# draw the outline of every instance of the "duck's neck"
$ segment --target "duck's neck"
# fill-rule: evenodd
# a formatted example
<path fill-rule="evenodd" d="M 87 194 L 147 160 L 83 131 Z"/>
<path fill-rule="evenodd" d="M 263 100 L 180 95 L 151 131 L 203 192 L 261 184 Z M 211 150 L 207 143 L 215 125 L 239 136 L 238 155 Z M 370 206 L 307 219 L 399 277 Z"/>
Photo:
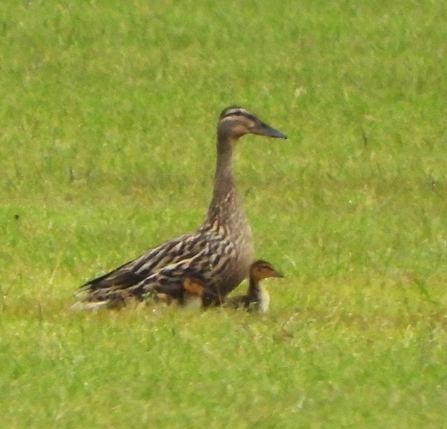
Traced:
<path fill-rule="evenodd" d="M 258 280 L 250 276 L 249 282 L 248 299 L 249 306 L 252 306 L 252 308 L 259 312 L 267 312 L 269 308 L 270 298 L 268 293 L 265 289 L 261 287 Z"/>
<path fill-rule="evenodd" d="M 217 161 L 215 175 L 213 196 L 209 208 L 207 219 L 211 223 L 217 220 L 225 219 L 227 221 L 240 214 L 244 215 L 232 168 L 233 150 L 235 142 L 230 140 L 228 136 L 222 133 L 218 133 L 217 150 Z"/>
<path fill-rule="evenodd" d="M 249 285 L 248 294 L 251 302 L 252 301 L 256 301 L 260 298 L 259 297 L 261 290 L 260 283 L 259 285 L 259 280 L 255 279 L 252 275 L 250 275 L 249 280 Z"/>

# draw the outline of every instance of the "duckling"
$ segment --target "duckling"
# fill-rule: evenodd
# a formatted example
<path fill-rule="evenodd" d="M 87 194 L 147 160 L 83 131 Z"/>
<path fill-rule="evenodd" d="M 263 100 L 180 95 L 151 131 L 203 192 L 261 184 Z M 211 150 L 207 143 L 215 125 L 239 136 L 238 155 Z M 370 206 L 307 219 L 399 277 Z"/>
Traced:
<path fill-rule="evenodd" d="M 251 229 L 246 217 L 241 198 L 238 192 L 232 168 L 233 153 L 240 138 L 248 133 L 274 138 L 287 139 L 286 135 L 263 122 L 251 112 L 241 106 L 229 106 L 221 112 L 217 126 L 217 160 L 215 174 L 213 195 L 208 209 L 208 213 L 202 225 L 194 231 L 168 241 L 103 275 L 87 282 L 80 288 L 85 303 L 91 303 L 114 300 L 121 295 L 132 295 L 139 299 L 144 299 L 147 295 L 165 288 L 181 291 L 181 286 L 186 270 L 193 269 L 206 281 L 207 289 L 211 289 L 219 300 L 233 290 L 244 278 L 253 259 L 254 251 Z"/>
<path fill-rule="evenodd" d="M 264 260 L 257 260 L 250 266 L 249 275 L 249 286 L 246 294 L 227 298 L 223 305 L 234 308 L 244 308 L 250 311 L 263 312 L 267 312 L 270 304 L 270 298 L 268 292 L 260 286 L 260 281 L 263 279 L 273 277 L 285 277 L 281 273 L 276 270 L 271 263 Z"/>
<path fill-rule="evenodd" d="M 203 280 L 197 277 L 189 276 L 184 279 L 183 284 L 183 293 L 179 300 L 179 304 L 189 309 L 197 310 L 203 308 L 203 296 L 206 289 L 206 285 Z"/>

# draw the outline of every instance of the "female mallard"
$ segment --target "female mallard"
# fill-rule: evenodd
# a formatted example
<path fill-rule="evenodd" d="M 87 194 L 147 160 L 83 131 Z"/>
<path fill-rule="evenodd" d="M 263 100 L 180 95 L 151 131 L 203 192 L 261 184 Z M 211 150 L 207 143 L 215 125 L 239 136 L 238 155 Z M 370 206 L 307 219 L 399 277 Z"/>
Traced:
<path fill-rule="evenodd" d="M 108 273 L 87 282 L 80 289 L 88 293 L 83 300 L 89 302 L 108 301 L 122 294 L 142 299 L 146 294 L 154 292 L 163 293 L 180 289 L 186 271 L 194 271 L 200 276 L 217 296 L 224 297 L 242 281 L 247 273 L 254 254 L 251 230 L 245 215 L 241 199 L 238 193 L 232 169 L 233 152 L 240 137 L 250 133 L 275 138 L 287 138 L 285 134 L 267 125 L 246 109 L 238 106 L 230 106 L 221 112 L 217 126 L 217 160 L 213 195 L 205 221 L 197 230 L 173 239 L 164 243 L 133 260 L 122 265 Z"/>
<path fill-rule="evenodd" d="M 270 300 L 268 293 L 265 289 L 260 286 L 260 281 L 263 279 L 273 277 L 285 277 L 281 273 L 276 270 L 271 263 L 263 260 L 257 260 L 251 265 L 249 273 L 249 287 L 246 294 L 227 298 L 227 299 L 223 305 L 235 308 L 243 308 L 254 311 L 260 312 L 264 312 L 268 311 Z"/>

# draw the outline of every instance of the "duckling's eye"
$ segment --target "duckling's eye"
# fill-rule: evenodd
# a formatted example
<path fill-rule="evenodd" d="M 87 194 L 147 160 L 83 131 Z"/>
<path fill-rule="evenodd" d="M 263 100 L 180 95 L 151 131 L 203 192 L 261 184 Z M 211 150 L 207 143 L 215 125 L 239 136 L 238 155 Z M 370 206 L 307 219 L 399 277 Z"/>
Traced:
<path fill-rule="evenodd" d="M 268 268 L 264 267 L 260 266 L 262 267 L 256 267 L 255 272 L 258 277 L 263 277 L 267 275 L 268 276 L 270 272 L 270 270 Z"/>
<path fill-rule="evenodd" d="M 266 266 L 259 269 L 260 273 L 263 277 L 272 277 L 272 275 L 274 271 L 272 268 Z"/>

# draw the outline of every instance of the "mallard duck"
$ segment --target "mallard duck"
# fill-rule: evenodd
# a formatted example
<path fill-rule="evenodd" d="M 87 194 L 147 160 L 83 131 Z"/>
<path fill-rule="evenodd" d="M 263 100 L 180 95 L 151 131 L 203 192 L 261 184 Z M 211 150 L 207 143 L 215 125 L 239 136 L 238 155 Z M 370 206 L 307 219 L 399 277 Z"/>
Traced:
<path fill-rule="evenodd" d="M 252 235 L 237 188 L 232 168 L 233 153 L 239 138 L 247 134 L 254 134 L 274 138 L 287 139 L 286 135 L 263 122 L 251 112 L 239 106 L 230 106 L 223 110 L 219 117 L 217 127 L 217 159 L 213 194 L 206 218 L 199 228 L 191 232 L 163 243 L 137 258 L 126 263 L 103 275 L 87 282 L 81 286 L 81 292 L 86 292 L 84 302 L 108 301 L 122 294 L 126 296 L 132 295 L 139 299 L 153 292 L 164 293 L 181 288 L 181 282 L 186 271 L 193 270 L 200 276 L 217 296 L 224 297 L 244 279 L 254 255 Z"/>
<path fill-rule="evenodd" d="M 263 312 L 268 311 L 270 300 L 268 292 L 260 286 L 260 280 L 272 277 L 285 277 L 281 273 L 276 270 L 271 263 L 263 260 L 256 260 L 251 266 L 249 272 L 249 286 L 246 294 L 227 298 L 224 304 L 224 306 L 235 308 L 244 308 L 252 311 Z"/>

